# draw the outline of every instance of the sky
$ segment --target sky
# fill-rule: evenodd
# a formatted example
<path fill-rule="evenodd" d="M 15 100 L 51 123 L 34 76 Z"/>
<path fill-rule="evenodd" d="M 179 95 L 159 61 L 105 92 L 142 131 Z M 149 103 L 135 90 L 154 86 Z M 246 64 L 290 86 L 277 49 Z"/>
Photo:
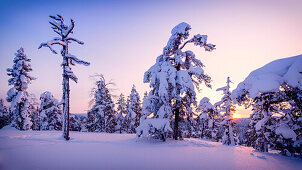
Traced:
<path fill-rule="evenodd" d="M 50 27 L 48 15 L 61 14 L 67 22 L 71 18 L 76 21 L 73 37 L 84 41 L 85 45 L 71 44 L 69 52 L 84 60 L 91 62 L 91 65 L 87 67 L 80 65 L 73 67 L 73 71 L 79 78 L 78 83 L 71 82 L 71 113 L 86 113 L 89 109 L 90 91 L 93 86 L 93 81 L 90 76 L 102 73 L 107 81 L 112 80 L 115 84 L 113 94 L 118 95 L 122 93 L 128 96 L 134 83 L 142 98 L 144 92 L 150 90 L 148 84 L 143 84 L 143 75 L 155 62 L 156 58 L 160 55 L 170 36 L 171 29 L 181 22 L 186 22 L 191 25 L 191 36 L 199 33 L 208 35 L 208 42 L 216 45 L 217 49 L 212 52 L 205 52 L 204 49 L 188 45 L 185 50 L 191 49 L 205 66 L 204 70 L 212 79 L 212 90 L 203 85 L 201 91 L 196 94 L 199 101 L 202 97 L 209 97 L 212 103 L 218 102 L 223 95 L 215 89 L 226 85 L 226 80 L 229 75 L 232 81 L 231 89 L 236 88 L 237 84 L 245 79 L 250 72 L 274 60 L 297 55 L 302 53 L 302 21 L 302 1 L 297 0 L 237 1 L 216 1 L 212 0 L 198 1 L 162 1 L 158 0 L 150 1 L 121 1 L 117 0 L 93 1 L 68 0 L 64 1 L 0 0 L 0 98 L 5 98 L 9 88 L 7 80 L 6 68 L 13 66 L 14 53 L 22 46 L 27 56 L 32 59 L 32 70 L 31 75 L 37 78 L 29 87 L 28 91 L 39 98 L 40 94 L 49 90 L 56 98 L 61 99 L 62 93 L 62 70 L 60 66 L 63 57 L 54 54 L 47 48 L 38 49 L 40 43 L 48 41 L 57 36 Z M 238 107 L 236 117 L 248 117 L 249 111 Z"/>

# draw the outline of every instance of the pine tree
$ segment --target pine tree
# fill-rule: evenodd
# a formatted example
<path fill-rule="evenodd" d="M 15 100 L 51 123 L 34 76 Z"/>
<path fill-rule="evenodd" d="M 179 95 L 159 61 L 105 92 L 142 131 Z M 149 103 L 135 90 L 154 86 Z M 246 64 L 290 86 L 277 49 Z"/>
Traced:
<path fill-rule="evenodd" d="M 62 111 L 60 106 L 58 100 L 54 98 L 54 97 L 50 92 L 46 91 L 47 92 L 42 93 L 40 97 L 41 104 L 39 109 L 40 117 L 40 130 L 62 130 Z"/>
<path fill-rule="evenodd" d="M 5 116 L 6 116 L 8 115 L 8 111 L 6 105 L 5 107 L 3 99 L 0 99 L 0 117 Z"/>
<path fill-rule="evenodd" d="M 4 103 L 3 99 L 0 99 L 0 129 L 5 126 L 9 124 L 10 122 L 10 115 L 9 115 L 7 107 L 4 105 Z"/>
<path fill-rule="evenodd" d="M 148 97 L 148 93 L 149 92 L 145 91 L 143 99 L 143 101 L 147 99 Z"/>
<path fill-rule="evenodd" d="M 289 155 L 296 151 L 288 146 L 292 145 L 299 150 L 301 138 L 297 136 L 301 133 L 301 122 L 299 126 L 299 117 L 301 118 L 301 95 L 302 84 L 301 83 L 302 78 L 301 71 L 301 63 L 302 55 L 286 58 L 273 61 L 251 72 L 237 87 L 232 93 L 233 102 L 234 101 L 247 107 L 252 106 L 254 113 L 251 118 L 252 119 L 250 128 L 247 134 L 250 141 L 248 141 L 257 151 L 268 152 L 269 148 L 274 149 L 280 149 L 285 155 Z M 278 117 L 272 116 L 275 114 L 281 115 Z M 301 153 L 301 149 L 297 152 Z"/>
<path fill-rule="evenodd" d="M 238 103 L 243 103 L 246 107 L 251 106 L 253 111 L 250 117 L 251 120 L 248 131 L 246 132 L 247 140 L 247 145 L 253 147 L 257 150 L 263 152 L 268 152 L 269 146 L 274 149 L 276 137 L 275 132 L 278 122 L 277 118 L 273 117 L 273 114 L 279 114 L 280 112 L 278 105 L 285 101 L 284 96 L 282 91 L 277 91 L 275 92 L 265 92 L 258 95 L 252 98 L 246 93 L 243 94 L 235 99 L 240 102 Z"/>
<path fill-rule="evenodd" d="M 127 100 L 127 105 L 126 103 L 127 109 L 127 113 L 125 117 L 125 121 L 126 127 L 128 133 L 135 133 L 136 131 L 135 129 L 139 126 L 140 120 L 140 118 L 142 114 L 142 110 L 141 106 L 140 97 L 134 85 L 133 86 L 131 92 Z"/>
<path fill-rule="evenodd" d="M 202 138 L 205 137 L 216 141 L 217 133 L 218 131 L 216 126 L 215 125 L 215 116 L 217 116 L 217 112 L 213 105 L 210 102 L 209 98 L 205 97 L 202 99 L 201 99 L 199 104 L 198 111 L 201 111 L 200 115 L 197 118 L 197 130 L 199 135 L 198 136 Z"/>
<path fill-rule="evenodd" d="M 94 94 L 94 99 L 92 100 L 94 104 L 92 108 L 88 112 L 88 122 L 87 127 L 88 131 L 97 132 L 107 132 L 111 133 L 115 132 L 115 128 L 116 124 L 115 115 L 114 105 L 108 86 L 113 83 L 106 84 L 105 79 L 103 75 L 98 75 L 99 79 L 95 83 L 96 87 L 92 89 L 92 93 Z"/>
<path fill-rule="evenodd" d="M 124 122 L 125 120 L 124 115 L 126 115 L 126 107 L 125 98 L 123 94 L 120 94 L 120 96 L 116 104 L 118 105 L 117 110 L 116 123 L 117 121 L 116 130 L 119 131 L 121 134 L 124 130 L 125 132 Z"/>
<path fill-rule="evenodd" d="M 256 110 L 254 110 L 252 114 L 250 116 L 250 120 L 251 120 L 248 126 L 248 131 L 247 129 L 245 136 L 246 134 L 246 145 L 249 146 L 254 147 L 255 149 L 255 145 L 257 138 L 257 136 L 255 126 L 259 120 L 260 121 L 263 118 L 262 113 Z"/>
<path fill-rule="evenodd" d="M 40 47 L 39 45 L 39 49 L 42 47 L 48 47 L 54 54 L 58 54 L 57 53 L 52 47 L 53 45 L 57 44 L 62 46 L 61 54 L 63 58 L 63 61 L 61 65 L 63 69 L 63 94 L 62 98 L 63 110 L 63 136 L 66 140 L 70 140 L 69 133 L 69 109 L 70 111 L 69 101 L 70 97 L 69 96 L 70 91 L 69 86 L 69 79 L 71 79 L 76 82 L 78 81 L 78 78 L 76 77 L 71 69 L 70 65 L 81 64 L 86 66 L 90 65 L 90 63 L 79 59 L 75 56 L 69 53 L 68 44 L 72 42 L 76 42 L 81 45 L 85 43 L 81 41 L 69 36 L 73 31 L 75 24 L 75 23 L 71 18 L 71 23 L 68 27 L 65 23 L 63 17 L 59 15 L 56 16 L 50 16 L 51 20 L 49 23 L 53 26 L 51 27 L 53 31 L 59 35 L 61 37 L 56 37 L 52 40 L 45 43 L 41 43 Z"/>
<path fill-rule="evenodd" d="M 32 125 L 32 130 L 40 130 L 40 117 L 39 108 L 40 104 L 38 103 L 37 99 L 34 94 L 29 94 L 29 103 L 30 101 L 29 108 L 31 117 Z"/>
<path fill-rule="evenodd" d="M 204 66 L 200 60 L 196 58 L 193 52 L 188 50 L 183 52 L 184 47 L 189 43 L 194 43 L 194 45 L 202 47 L 207 51 L 212 51 L 215 46 L 207 43 L 207 36 L 198 34 L 187 41 L 191 27 L 189 24 L 183 22 L 174 27 L 171 32 L 171 36 L 166 46 L 163 50 L 163 54 L 158 57 L 155 64 L 144 74 L 144 83 L 149 83 L 151 88 L 148 98 L 144 101 L 143 110 L 147 115 L 153 114 L 155 118 L 167 118 L 172 119 L 173 114 L 175 118 L 174 123 L 174 139 L 177 140 L 179 136 L 179 122 L 181 116 L 186 117 L 180 114 L 187 114 L 188 112 L 180 112 L 183 110 L 190 110 L 191 105 L 196 105 L 196 94 L 194 86 L 199 89 L 200 83 L 205 82 L 206 87 L 211 87 L 210 82 L 210 77 L 205 74 L 202 68 Z"/>
<path fill-rule="evenodd" d="M 71 114 L 70 117 L 70 130 L 73 131 L 78 131 L 87 132 L 86 126 L 85 121 L 86 123 L 86 117 L 80 114 Z"/>
<path fill-rule="evenodd" d="M 221 88 L 218 88 L 217 91 L 223 91 L 224 96 L 222 97 L 221 101 L 217 102 L 215 105 L 215 107 L 219 109 L 221 115 L 223 115 L 223 120 L 221 123 L 221 124 L 224 128 L 224 134 L 222 138 L 222 143 L 224 144 L 231 145 L 235 145 L 235 136 L 236 136 L 233 131 L 233 126 L 231 121 L 233 116 L 232 114 L 235 110 L 235 108 L 231 98 L 230 85 L 231 81 L 229 77 L 227 79 L 227 85 Z"/>
<path fill-rule="evenodd" d="M 280 150 L 283 155 L 289 156 L 293 156 L 296 154 L 302 154 L 302 110 L 302 90 L 297 88 L 293 88 L 288 85 L 283 85 L 280 92 L 277 93 L 278 97 L 282 102 L 274 106 L 278 108 L 278 113 L 281 113 L 281 115 L 277 121 L 276 125 L 275 134 L 274 149 Z"/>
<path fill-rule="evenodd" d="M 32 70 L 30 62 L 31 62 L 31 58 L 30 60 L 24 53 L 24 49 L 20 48 L 15 55 L 15 57 L 13 61 L 14 63 L 13 67 L 7 69 L 7 74 L 12 77 L 7 81 L 10 83 L 8 84 L 14 86 L 7 92 L 7 96 L 6 100 L 11 103 L 9 110 L 12 115 L 12 121 L 11 126 L 12 126 L 20 130 L 26 130 L 30 129 L 32 125 L 30 112 L 29 107 L 30 103 L 29 99 L 29 95 L 27 91 L 28 86 L 34 78 L 29 75 L 29 74 Z"/>

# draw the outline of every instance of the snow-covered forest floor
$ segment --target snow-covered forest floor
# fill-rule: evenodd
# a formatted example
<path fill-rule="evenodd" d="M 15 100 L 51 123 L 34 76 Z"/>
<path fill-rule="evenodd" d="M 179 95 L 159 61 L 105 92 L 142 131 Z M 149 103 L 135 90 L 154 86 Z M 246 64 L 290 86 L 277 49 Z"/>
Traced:
<path fill-rule="evenodd" d="M 74 169 L 141 169 L 191 169 L 254 169 L 270 169 L 275 170 L 280 169 L 284 170 L 289 169 L 301 169 L 302 165 L 302 160 L 298 158 L 286 157 L 276 153 L 264 153 L 256 152 L 253 148 L 238 146 L 227 146 L 220 143 L 207 141 L 200 139 L 187 139 L 176 141 L 169 139 L 165 142 L 149 139 L 140 139 L 136 141 L 135 135 L 129 134 L 91 133 L 85 132 L 71 132 L 71 140 L 67 141 L 63 140 L 61 131 L 20 131 L 4 127 L 6 128 L 0 130 L 0 169 L 6 170 L 17 169 L 31 170 L 38 169 Z"/>

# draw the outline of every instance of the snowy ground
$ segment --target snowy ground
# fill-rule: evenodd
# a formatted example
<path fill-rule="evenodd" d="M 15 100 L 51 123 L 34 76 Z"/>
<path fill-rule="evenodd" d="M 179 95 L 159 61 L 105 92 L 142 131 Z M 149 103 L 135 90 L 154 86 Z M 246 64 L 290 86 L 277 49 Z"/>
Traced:
<path fill-rule="evenodd" d="M 106 170 L 115 169 L 145 169 L 171 169 L 175 170 L 180 169 L 199 169 L 262 169 L 283 169 L 301 169 L 302 165 L 302 160 L 297 158 L 291 158 L 272 153 L 267 154 L 256 152 L 251 148 L 237 146 L 235 147 L 221 145 L 220 143 L 213 142 L 197 139 L 187 139 L 180 141 L 169 140 L 165 142 L 150 140 L 140 140 L 136 143 L 135 135 L 123 134 L 87 133 L 75 132 L 71 132 L 71 140 L 67 142 L 61 138 L 61 132 L 35 131 L 20 131 L 7 129 L 0 131 L 0 170 L 23 169 L 21 170 L 50 169 L 102 169 Z"/>

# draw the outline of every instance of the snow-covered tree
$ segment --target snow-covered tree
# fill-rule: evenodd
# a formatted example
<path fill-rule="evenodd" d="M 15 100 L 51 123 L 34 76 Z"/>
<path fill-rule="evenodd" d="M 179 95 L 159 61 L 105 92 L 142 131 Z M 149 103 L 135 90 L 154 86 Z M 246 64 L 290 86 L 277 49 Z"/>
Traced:
<path fill-rule="evenodd" d="M 57 53 L 52 47 L 57 44 L 62 46 L 61 52 L 62 58 L 63 56 L 63 61 L 61 65 L 63 69 L 63 92 L 62 99 L 61 103 L 63 104 L 63 136 L 66 140 L 70 140 L 69 133 L 69 112 L 70 108 L 69 103 L 69 95 L 70 91 L 69 86 L 69 79 L 71 79 L 77 83 L 78 79 L 74 74 L 70 67 L 71 65 L 80 64 L 87 66 L 91 64 L 90 63 L 79 59 L 75 56 L 69 53 L 68 44 L 72 42 L 75 42 L 81 45 L 85 43 L 73 37 L 69 37 L 71 33 L 72 35 L 75 24 L 74 20 L 71 19 L 71 23 L 69 26 L 65 24 L 63 17 L 59 15 L 55 15 L 57 16 L 50 16 L 51 20 L 49 23 L 51 24 L 51 29 L 52 27 L 53 31 L 59 35 L 59 37 L 56 37 L 52 40 L 45 43 L 41 43 L 40 47 L 39 45 L 39 49 L 42 47 L 48 47 L 54 54 L 58 54 Z"/>
<path fill-rule="evenodd" d="M 302 142 L 298 141 L 302 139 L 301 137 L 297 137 L 301 131 L 301 126 L 299 126 L 299 120 L 301 117 L 301 109 L 291 109 L 284 112 L 284 108 L 297 108 L 301 107 L 301 100 L 302 78 L 302 74 L 300 73 L 302 70 L 302 55 L 296 56 L 273 61 L 260 68 L 253 71 L 248 76 L 243 82 L 239 83 L 236 89 L 232 93 L 233 100 L 248 107 L 249 106 L 253 106 L 254 113 L 252 116 L 252 122 L 255 129 L 248 130 L 255 141 L 251 145 L 256 149 L 267 153 L 270 145 L 272 147 L 283 148 L 283 153 L 288 155 L 288 153 L 294 151 L 291 149 L 284 150 L 289 143 L 295 143 L 297 147 L 300 147 Z M 282 138 L 292 140 L 292 142 L 287 141 L 285 142 L 281 142 L 281 147 L 275 146 L 274 137 L 279 138 L 279 142 L 283 140 Z M 272 114 L 279 114 L 283 112 L 283 115 L 280 120 L 274 118 Z M 289 121 L 291 118 L 290 114 L 297 116 L 293 124 Z M 286 102 L 285 107 L 281 106 Z M 293 126 L 294 123 L 298 126 Z M 289 138 L 288 134 L 291 134 Z"/>
<path fill-rule="evenodd" d="M 94 94 L 94 98 L 92 100 L 94 104 L 92 108 L 88 112 L 88 122 L 87 127 L 88 131 L 97 132 L 107 132 L 111 133 L 115 132 L 115 128 L 116 124 L 115 115 L 114 104 L 108 87 L 111 83 L 106 84 L 105 79 L 103 75 L 98 75 L 99 79 L 94 83 L 96 87 L 92 89 L 92 94 Z"/>
<path fill-rule="evenodd" d="M 30 60 L 24 53 L 24 49 L 20 48 L 15 55 L 15 57 L 13 61 L 14 63 L 13 67 L 7 69 L 7 74 L 12 77 L 8 80 L 8 84 L 14 86 L 7 92 L 7 96 L 6 100 L 11 103 L 9 110 L 12 115 L 12 121 L 11 126 L 12 126 L 20 130 L 26 130 L 30 129 L 32 125 L 30 112 L 29 107 L 30 103 L 29 99 L 29 95 L 27 91 L 28 86 L 34 78 L 28 74 L 32 71 L 32 70 L 30 62 L 31 62 L 31 58 Z"/>
<path fill-rule="evenodd" d="M 126 103 L 127 110 L 125 118 L 125 124 L 127 132 L 128 133 L 133 133 L 137 132 L 135 130 L 139 125 L 142 112 L 141 103 L 139 94 L 137 91 L 135 86 L 133 85 L 131 92 L 127 100 L 127 105 Z"/>
<path fill-rule="evenodd" d="M 277 124 L 275 129 L 275 135 L 276 135 L 274 143 L 274 149 L 280 150 L 283 155 L 292 156 L 296 154 L 296 153 L 302 155 L 302 116 L 302 91 L 297 88 L 292 88 L 288 86 L 284 86 L 280 92 L 278 92 L 278 98 L 280 98 L 282 102 L 277 105 L 278 109 L 278 113 L 281 115 L 278 117 Z"/>
<path fill-rule="evenodd" d="M 7 108 L 4 104 L 4 103 L 3 99 L 0 99 L 0 129 L 5 126 L 9 124 L 10 120 L 10 118 L 9 113 Z"/>
<path fill-rule="evenodd" d="M 143 101 L 148 98 L 148 92 L 146 90 L 143 97 Z"/>
<path fill-rule="evenodd" d="M 220 102 L 215 103 L 215 107 L 219 109 L 218 110 L 220 113 L 220 115 L 223 115 L 223 121 L 219 124 L 222 125 L 224 128 L 224 134 L 222 137 L 222 143 L 224 144 L 231 145 L 235 145 L 235 139 L 234 137 L 235 135 L 233 131 L 233 126 L 231 120 L 232 120 L 233 112 L 236 111 L 231 98 L 230 85 L 231 81 L 229 77 L 227 79 L 227 85 L 223 87 L 217 89 L 216 91 L 221 91 L 223 92 L 223 96 Z"/>
<path fill-rule="evenodd" d="M 163 54 L 156 58 L 156 63 L 144 74 L 144 83 L 149 83 L 151 88 L 148 98 L 144 101 L 143 112 L 150 116 L 153 112 L 154 118 L 167 118 L 172 119 L 173 115 L 175 116 L 174 127 L 174 139 L 177 140 L 179 136 L 179 125 L 180 117 L 185 116 L 180 114 L 188 114 L 180 111 L 185 110 L 190 110 L 191 105 L 196 104 L 196 96 L 195 87 L 199 88 L 200 83 L 205 82 L 206 87 L 211 87 L 210 82 L 210 77 L 205 74 L 202 68 L 204 66 L 200 60 L 196 58 L 193 52 L 189 50 L 183 51 L 185 46 L 190 43 L 192 43 L 197 46 L 203 47 L 207 51 L 212 51 L 215 46 L 207 43 L 207 35 L 202 35 L 198 34 L 187 41 L 191 27 L 189 24 L 182 22 L 173 28 L 171 32 L 171 36 L 166 46 L 163 50 Z"/>
<path fill-rule="evenodd" d="M 249 146 L 254 147 L 255 149 L 255 145 L 257 138 L 256 130 L 255 126 L 257 123 L 257 122 L 261 120 L 263 116 L 262 117 L 262 113 L 258 110 L 253 110 L 253 111 L 250 115 L 250 122 L 248 126 L 248 129 L 245 134 L 246 136 L 246 145 Z"/>
<path fill-rule="evenodd" d="M 31 117 L 32 125 L 32 130 L 40 130 L 40 117 L 39 108 L 40 104 L 39 104 L 38 100 L 34 94 L 29 94 L 29 103 L 30 101 L 29 108 Z"/>
<path fill-rule="evenodd" d="M 62 128 L 62 110 L 57 99 L 55 99 L 51 92 L 45 91 L 47 92 L 42 93 L 40 97 L 41 104 L 40 105 L 39 111 L 40 115 L 40 130 L 61 130 Z"/>
<path fill-rule="evenodd" d="M 233 129 L 236 134 L 237 134 L 238 140 L 237 144 L 240 145 L 248 146 L 247 145 L 247 135 L 246 135 L 249 128 L 250 119 L 248 118 L 238 118 L 240 119 L 235 119 L 231 120 L 234 122 L 234 129 Z"/>
<path fill-rule="evenodd" d="M 200 138 L 207 137 L 205 138 L 216 140 L 218 130 L 217 129 L 215 123 L 215 117 L 217 114 L 217 112 L 213 105 L 211 103 L 209 99 L 210 98 L 205 97 L 201 99 L 197 110 L 201 112 L 197 118 L 197 129 L 198 137 L 202 137 Z"/>
<path fill-rule="evenodd" d="M 126 107 L 125 98 L 123 94 L 120 94 L 120 96 L 116 104 L 117 104 L 118 107 L 117 108 L 116 122 L 117 124 L 115 129 L 121 133 L 124 131 L 125 131 L 124 122 L 125 118 L 124 117 L 126 114 Z"/>
<path fill-rule="evenodd" d="M 85 115 L 81 114 L 71 114 L 70 117 L 70 130 L 72 131 L 76 131 L 87 132 L 86 125 L 87 121 L 87 117 Z"/>
<path fill-rule="evenodd" d="M 5 107 L 3 99 L 0 99 L 0 116 L 4 116 L 8 115 L 8 110 L 6 106 Z"/>

